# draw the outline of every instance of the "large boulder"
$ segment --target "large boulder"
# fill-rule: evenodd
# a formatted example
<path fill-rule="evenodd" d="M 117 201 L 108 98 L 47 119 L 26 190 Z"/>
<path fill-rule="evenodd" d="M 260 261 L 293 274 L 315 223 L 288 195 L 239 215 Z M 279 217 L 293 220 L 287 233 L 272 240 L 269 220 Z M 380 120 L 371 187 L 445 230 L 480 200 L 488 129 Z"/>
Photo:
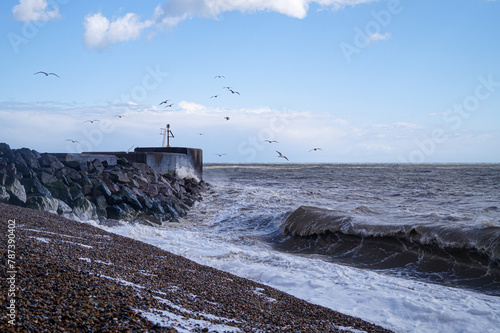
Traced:
<path fill-rule="evenodd" d="M 53 155 L 46 153 L 42 153 L 38 159 L 38 161 L 40 165 L 40 167 L 44 168 L 45 167 L 50 168 L 54 168 L 55 170 L 59 170 L 63 168 L 64 168 L 64 164 L 56 157 Z"/>
<path fill-rule="evenodd" d="M 118 205 L 114 205 L 112 206 L 107 207 L 107 215 L 108 219 L 122 220 L 127 221 L 132 221 L 133 219 L 134 218 L 123 209 L 119 206 Z"/>
<path fill-rule="evenodd" d="M 10 196 L 10 203 L 17 205 L 22 205 L 23 207 L 26 202 L 27 198 L 26 192 L 24 187 L 19 180 L 15 178 L 10 177 L 6 180 L 5 187 L 5 188 L 7 192 Z"/>
<path fill-rule="evenodd" d="M 22 148 L 17 151 L 24 160 L 29 168 L 34 169 L 36 169 L 40 167 L 38 160 L 41 156 L 39 153 L 34 150 L 31 150 L 27 148 Z"/>
<path fill-rule="evenodd" d="M 27 199 L 26 206 L 29 208 L 45 211 L 57 214 L 59 203 L 57 199 L 49 197 L 41 196 L 31 196 Z"/>
<path fill-rule="evenodd" d="M 0 203 L 5 203 L 9 202 L 10 198 L 10 194 L 9 194 L 4 186 L 0 186 Z"/>
<path fill-rule="evenodd" d="M 122 201 L 131 206 L 135 209 L 138 210 L 142 210 L 143 208 L 137 197 L 133 192 L 133 191 L 128 188 L 124 186 L 123 186 L 121 190 L 118 195 L 121 197 Z"/>
<path fill-rule="evenodd" d="M 51 183 L 45 184 L 45 187 L 49 190 L 53 197 L 60 199 L 70 205 L 73 200 L 72 196 L 68 187 L 61 180 L 57 180 L 57 181 Z"/>
<path fill-rule="evenodd" d="M 58 201 L 58 205 L 57 214 L 63 217 L 70 219 L 74 219 L 73 209 L 63 201 L 59 199 L 55 199 Z"/>
<path fill-rule="evenodd" d="M 52 196 L 49 190 L 36 178 L 23 178 L 20 182 L 22 183 L 25 189 L 27 196 L 41 196 L 50 197 Z"/>
<path fill-rule="evenodd" d="M 93 203 L 88 200 L 84 198 L 78 198 L 80 199 L 76 199 L 73 203 L 73 214 L 81 221 L 86 221 L 93 220 L 97 219 L 97 214 L 96 207 Z"/>
<path fill-rule="evenodd" d="M 58 180 L 56 176 L 54 174 L 54 169 L 52 168 L 45 168 L 41 169 L 40 167 L 37 172 L 37 177 L 41 182 L 42 184 L 46 184 L 55 182 Z"/>

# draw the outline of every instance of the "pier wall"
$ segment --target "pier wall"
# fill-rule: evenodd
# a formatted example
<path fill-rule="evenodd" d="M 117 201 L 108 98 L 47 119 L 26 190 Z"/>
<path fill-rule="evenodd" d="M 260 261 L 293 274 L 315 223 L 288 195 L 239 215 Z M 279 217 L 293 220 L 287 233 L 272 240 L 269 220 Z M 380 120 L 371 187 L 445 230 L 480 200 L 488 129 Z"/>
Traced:
<path fill-rule="evenodd" d="M 80 154 L 53 154 L 66 161 L 90 162 L 97 159 L 102 162 L 106 161 L 110 165 L 116 165 L 119 158 L 124 158 L 131 162 L 135 162 L 147 164 L 156 172 L 161 174 L 174 173 L 181 178 L 194 178 L 199 181 L 203 179 L 203 153 L 201 149 L 180 147 L 168 147 L 163 148 L 157 147 L 138 147 L 132 152 L 84 152 Z"/>

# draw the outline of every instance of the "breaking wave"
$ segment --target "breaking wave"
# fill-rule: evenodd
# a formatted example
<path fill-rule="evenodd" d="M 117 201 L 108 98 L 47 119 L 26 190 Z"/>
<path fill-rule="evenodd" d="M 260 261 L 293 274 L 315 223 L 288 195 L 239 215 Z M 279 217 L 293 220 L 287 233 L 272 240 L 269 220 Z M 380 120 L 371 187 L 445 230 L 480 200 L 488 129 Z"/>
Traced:
<path fill-rule="evenodd" d="M 334 261 L 346 263 L 364 268 L 379 269 L 401 275 L 426 279 L 431 282 L 468 287 L 473 289 L 495 291 L 500 295 L 500 228 L 487 223 L 465 226 L 457 222 L 457 218 L 452 216 L 438 223 L 429 215 L 429 223 L 412 224 L 407 222 L 383 224 L 384 214 L 366 206 L 357 207 L 350 215 L 345 212 L 309 206 L 301 206 L 286 217 L 281 226 L 283 235 L 276 240 L 277 246 L 289 252 L 323 255 Z M 371 218 L 362 219 L 363 215 Z"/>

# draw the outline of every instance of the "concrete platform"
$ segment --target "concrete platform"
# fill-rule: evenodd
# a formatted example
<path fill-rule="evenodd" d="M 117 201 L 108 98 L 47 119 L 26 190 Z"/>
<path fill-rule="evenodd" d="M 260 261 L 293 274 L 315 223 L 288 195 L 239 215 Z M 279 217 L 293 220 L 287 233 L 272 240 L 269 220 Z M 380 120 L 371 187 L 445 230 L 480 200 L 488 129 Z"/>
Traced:
<path fill-rule="evenodd" d="M 173 172 L 182 178 L 186 177 L 201 180 L 203 179 L 203 153 L 201 149 L 182 147 L 170 147 L 166 148 L 156 147 L 138 147 L 132 152 L 84 152 L 80 154 L 56 154 L 61 160 L 69 161 L 91 162 L 97 159 L 102 162 L 106 161 L 110 165 L 115 165 L 118 158 L 125 158 L 131 162 L 135 162 L 144 163 L 151 167 L 154 171 L 163 174 Z"/>

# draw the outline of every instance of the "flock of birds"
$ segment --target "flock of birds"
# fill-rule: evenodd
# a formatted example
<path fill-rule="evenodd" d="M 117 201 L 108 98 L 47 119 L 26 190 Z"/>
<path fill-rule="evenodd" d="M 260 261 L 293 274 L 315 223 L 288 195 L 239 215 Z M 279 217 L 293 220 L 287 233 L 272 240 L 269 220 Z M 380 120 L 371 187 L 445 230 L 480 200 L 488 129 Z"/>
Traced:
<path fill-rule="evenodd" d="M 39 71 L 33 74 L 43 74 L 47 77 L 51 75 L 60 78 L 58 74 L 51 72 Z M 165 104 L 165 108 L 171 108 L 175 103 L 169 103 L 170 99 L 167 99 L 159 103 L 160 106 Z M 229 86 L 226 86 L 222 88 L 228 90 L 231 94 L 235 94 L 240 95 L 240 93 Z M 290 160 L 287 157 L 277 150 L 276 151 L 278 154 L 277 158 L 282 158 L 288 161 Z M 84 123 L 89 123 L 93 124 L 95 122 L 99 122 L 99 119 L 94 119 L 90 120 L 86 120 Z M 275 140 L 265 140 L 262 142 L 266 142 L 270 144 L 275 143 L 280 143 Z M 66 139 L 66 141 L 73 143 L 79 143 L 79 141 L 71 139 Z M 226 77 L 222 75 L 217 75 L 213 78 L 219 79 L 223 79 Z M 318 148 L 313 148 L 308 152 L 318 151 L 323 149 L 316 147 Z M 117 115 L 113 117 L 121 118 L 119 119 L 126 117 L 122 115 Z M 221 154 L 214 154 L 221 157 L 227 154 L 223 153 Z M 226 116 L 223 118 L 227 121 L 229 121 L 230 117 Z M 216 98 L 220 95 L 213 95 L 209 98 Z M 203 135 L 203 133 L 198 133 L 198 135 Z"/>

